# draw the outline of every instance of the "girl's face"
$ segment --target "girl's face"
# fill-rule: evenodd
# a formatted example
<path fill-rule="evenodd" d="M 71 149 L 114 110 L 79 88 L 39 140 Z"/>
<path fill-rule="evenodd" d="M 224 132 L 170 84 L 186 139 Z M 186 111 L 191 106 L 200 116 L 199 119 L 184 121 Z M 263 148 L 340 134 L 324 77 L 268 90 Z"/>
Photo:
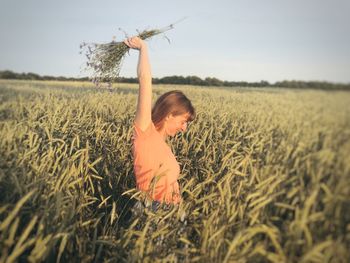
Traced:
<path fill-rule="evenodd" d="M 186 113 L 185 114 L 174 116 L 171 114 L 168 116 L 165 125 L 165 130 L 167 135 L 172 137 L 176 135 L 179 132 L 183 132 L 186 130 L 187 126 L 187 122 L 189 115 L 190 114 Z"/>

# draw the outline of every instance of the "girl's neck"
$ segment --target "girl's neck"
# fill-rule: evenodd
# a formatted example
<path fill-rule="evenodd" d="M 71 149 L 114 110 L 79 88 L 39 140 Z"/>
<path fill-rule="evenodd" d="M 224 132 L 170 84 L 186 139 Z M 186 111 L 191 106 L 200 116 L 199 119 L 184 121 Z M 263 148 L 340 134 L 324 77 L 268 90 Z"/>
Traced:
<path fill-rule="evenodd" d="M 159 132 L 164 141 L 166 142 L 167 137 L 165 129 L 164 128 L 160 130 L 159 131 Z"/>

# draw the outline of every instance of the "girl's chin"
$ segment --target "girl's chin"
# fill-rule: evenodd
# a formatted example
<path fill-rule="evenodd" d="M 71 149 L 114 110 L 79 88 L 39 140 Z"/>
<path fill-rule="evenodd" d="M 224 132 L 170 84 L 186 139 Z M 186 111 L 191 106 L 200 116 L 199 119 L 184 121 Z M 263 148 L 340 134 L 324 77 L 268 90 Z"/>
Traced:
<path fill-rule="evenodd" d="M 173 137 L 177 134 L 175 133 L 167 133 L 167 136 L 172 137 Z"/>
<path fill-rule="evenodd" d="M 179 131 L 175 131 L 177 132 L 169 133 L 168 136 L 173 137 L 174 137 L 179 133 L 181 132 Z"/>

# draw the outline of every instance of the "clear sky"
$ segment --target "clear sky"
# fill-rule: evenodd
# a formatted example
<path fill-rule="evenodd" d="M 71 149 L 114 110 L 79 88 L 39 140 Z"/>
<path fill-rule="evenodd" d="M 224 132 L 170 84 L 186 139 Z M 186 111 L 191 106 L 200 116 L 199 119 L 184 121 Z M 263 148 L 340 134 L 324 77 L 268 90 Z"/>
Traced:
<path fill-rule="evenodd" d="M 0 0 L 0 70 L 8 69 L 17 72 L 32 72 L 44 75 L 81 77 L 87 75 L 80 70 L 86 60 L 84 56 L 79 54 L 79 44 L 84 41 L 89 42 L 110 42 L 115 35 L 118 40 L 124 39 L 124 35 L 118 28 L 122 29 L 132 35 L 140 30 L 164 27 L 182 18 L 188 17 L 165 35 L 171 40 L 170 45 L 164 37 L 158 36 L 148 42 L 153 76 L 158 77 L 175 75 L 207 77 L 213 77 L 230 81 L 265 81 L 274 82 L 284 80 L 312 80 L 350 83 L 350 0 L 164 0 L 99 0 L 54 0 Z M 137 52 L 133 50 L 124 62 L 121 75 L 128 77 L 136 77 Z"/>

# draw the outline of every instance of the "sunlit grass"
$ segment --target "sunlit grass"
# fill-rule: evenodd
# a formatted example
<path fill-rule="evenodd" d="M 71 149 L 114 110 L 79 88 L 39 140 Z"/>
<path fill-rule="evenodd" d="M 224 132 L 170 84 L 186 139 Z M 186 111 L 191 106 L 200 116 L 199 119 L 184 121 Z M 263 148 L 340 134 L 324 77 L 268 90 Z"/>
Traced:
<path fill-rule="evenodd" d="M 0 80 L 0 237 L 1 251 L 0 262 L 14 262 L 20 259 L 35 262 L 42 260 L 60 261 L 156 261 L 245 262 L 349 262 L 350 220 L 348 210 L 350 203 L 350 92 L 298 91 L 283 89 L 223 89 L 168 85 L 154 87 L 154 98 L 171 89 L 181 89 L 193 101 L 199 116 L 190 126 L 186 133 L 169 141 L 181 166 L 180 185 L 184 201 L 178 208 L 153 214 L 145 214 L 130 220 L 130 209 L 134 201 L 131 196 L 137 194 L 132 167 L 131 145 L 132 127 L 137 98 L 137 84 L 115 84 L 112 90 L 105 88 L 97 89 L 89 82 L 72 82 L 8 81 Z"/>

